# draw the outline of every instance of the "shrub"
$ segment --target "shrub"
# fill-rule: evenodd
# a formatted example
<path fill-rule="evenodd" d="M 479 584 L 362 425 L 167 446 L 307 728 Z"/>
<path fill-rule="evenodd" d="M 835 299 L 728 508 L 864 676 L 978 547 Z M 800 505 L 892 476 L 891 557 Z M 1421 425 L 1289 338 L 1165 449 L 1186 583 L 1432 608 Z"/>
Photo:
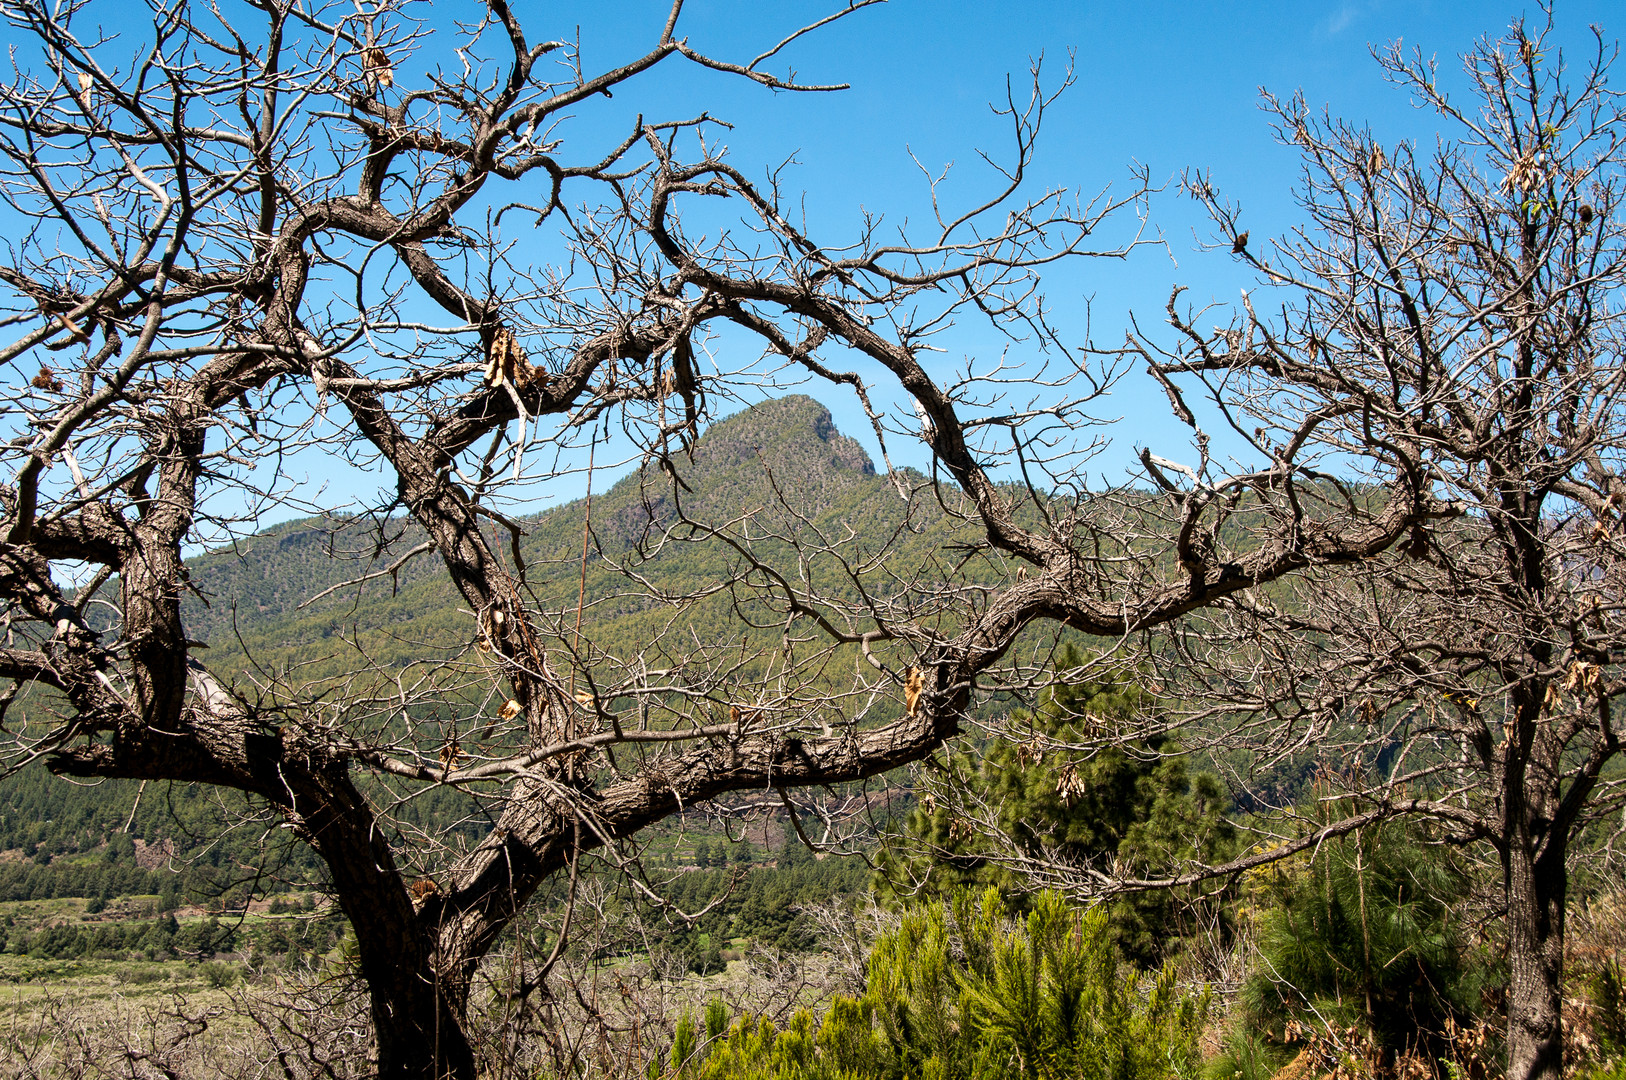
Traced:
<path fill-rule="evenodd" d="M 1453 1033 L 1473 1029 L 1499 973 L 1496 963 L 1472 955 L 1459 915 L 1468 891 L 1467 876 L 1451 856 L 1410 827 L 1382 825 L 1324 844 L 1312 859 L 1298 859 L 1266 872 L 1264 895 L 1269 905 L 1260 921 L 1259 968 L 1244 988 L 1242 1022 L 1270 1032 L 1280 1046 L 1303 1035 L 1307 1045 L 1358 1045 L 1387 1072 L 1402 1056 L 1422 1060 L 1437 1075 L 1445 1075 L 1459 1056 Z"/>
<path fill-rule="evenodd" d="M 1206 1013 L 1207 997 L 1179 992 L 1171 965 L 1144 979 L 1125 963 L 1112 942 L 1104 908 L 1081 913 L 1054 893 L 1039 894 L 1025 920 L 1014 918 L 992 888 L 979 901 L 963 892 L 948 909 L 938 904 L 906 914 L 897 929 L 878 938 L 870 954 L 868 984 L 863 998 L 837 997 L 820 1022 L 810 1010 L 800 1010 L 782 1032 L 766 1020 L 743 1016 L 716 1039 L 726 1015 L 716 1000 L 706 1012 L 707 1043 L 701 1046 L 692 1017 L 680 1020 L 669 1058 L 672 1074 L 689 1080 L 1043 1080 L 1151 1080 L 1195 1075 L 1198 1064 L 1197 1037 Z"/>
<path fill-rule="evenodd" d="M 214 961 L 209 961 L 199 965 L 197 970 L 207 984 L 213 989 L 221 989 L 234 985 L 240 976 L 240 971 L 235 965 Z"/>

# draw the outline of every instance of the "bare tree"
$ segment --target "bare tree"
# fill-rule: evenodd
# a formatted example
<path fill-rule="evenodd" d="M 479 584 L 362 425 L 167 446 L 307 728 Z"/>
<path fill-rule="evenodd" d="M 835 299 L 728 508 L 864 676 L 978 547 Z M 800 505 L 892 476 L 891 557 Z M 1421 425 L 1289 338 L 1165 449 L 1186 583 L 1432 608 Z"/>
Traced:
<path fill-rule="evenodd" d="M 719 155 L 711 118 L 629 124 L 568 163 L 565 122 L 656 65 L 681 60 L 779 90 L 815 90 L 767 68 L 808 26 L 743 65 L 703 55 L 678 34 L 679 1 L 644 54 L 592 73 L 570 41 L 534 43 L 504 0 L 490 0 L 456 33 L 413 23 L 411 6 L 153 3 L 142 39 L 95 29 L 100 7 L 18 1 L 4 13 L 26 45 L 0 95 L 5 200 L 20 228 L 0 272 L 10 289 L 5 514 L 0 576 L 8 632 L 0 673 L 31 695 L 11 734 L 11 767 L 41 760 L 63 775 L 199 782 L 247 792 L 321 857 L 357 940 L 382 1076 L 475 1076 L 479 1066 L 465 1024 L 477 967 L 546 878 L 596 855 L 625 866 L 627 838 L 675 811 L 737 789 L 785 790 L 868 778 L 935 751 L 990 690 L 1029 688 L 1050 677 L 1042 658 L 1012 650 L 1035 623 L 1121 639 L 1299 569 L 1368 559 L 1440 511 L 1428 473 L 1401 457 L 1377 497 L 1314 510 L 1295 487 L 1297 444 L 1261 471 L 1202 485 L 1171 533 L 1130 505 L 1120 521 L 1098 515 L 1087 483 L 1089 407 L 1114 379 L 1068 349 L 1048 324 L 1037 275 L 1057 259 L 1130 254 L 1141 226 L 1098 248 L 1094 236 L 1146 194 L 1144 176 L 1125 197 L 1024 192 L 1023 178 L 1049 93 L 1010 97 L 1003 109 L 1015 147 L 988 195 L 915 237 L 884 235 L 879 219 L 842 246 L 821 245 L 795 225 L 776 173 L 758 184 Z M 211 672 L 184 626 L 185 554 L 230 535 L 271 505 L 338 510 L 284 462 L 311 449 L 369 460 L 395 484 L 380 520 L 406 515 L 426 538 L 369 573 L 433 552 L 467 608 L 467 634 L 406 664 L 366 663 L 337 681 Z M 796 375 L 850 387 L 874 419 L 877 436 L 924 440 L 942 483 L 904 496 L 956 514 L 993 581 L 903 575 L 785 507 L 700 521 L 681 508 L 681 448 L 737 387 Z M 682 629 L 635 657 L 579 649 L 567 613 L 533 600 L 505 505 L 604 420 L 616 420 L 672 479 L 675 512 L 651 543 L 705 538 L 735 551 L 740 617 L 783 627 L 771 653 L 740 658 L 734 628 Z M 452 783 L 485 801 L 495 822 L 474 844 L 424 837 L 392 847 L 391 796 Z M 953 372 L 929 355 L 958 318 L 986 319 L 1032 354 L 1024 368 L 974 361 Z M 834 365 L 844 349 L 860 354 L 915 406 L 902 424 L 873 408 L 866 380 Z M 704 350 L 712 327 L 753 339 L 763 354 L 729 372 Z M 1214 540 L 1245 512 L 1259 544 L 1232 557 Z M 811 675 L 852 669 L 844 691 Z M 693 604 L 646 586 L 650 602 Z"/>
<path fill-rule="evenodd" d="M 1410 525 L 1407 541 L 1381 556 L 1326 572 L 1315 568 L 1272 590 L 1243 590 L 1148 639 L 1139 663 L 1154 663 L 1179 714 L 1147 721 L 1248 765 L 1233 778 L 1245 789 L 1283 762 L 1318 763 L 1331 786 L 1325 811 L 1267 837 L 1239 861 L 1135 877 L 1012 849 L 1008 861 L 1035 881 L 1089 894 L 1194 882 L 1239 872 L 1399 814 L 1426 816 L 1445 842 L 1486 844 L 1499 864 L 1510 970 L 1507 1042 L 1509 1080 L 1559 1077 L 1563 1066 L 1561 987 L 1570 860 L 1584 828 L 1621 808 L 1623 791 L 1608 769 L 1621 747 L 1611 713 L 1623 680 L 1622 449 L 1626 449 L 1621 290 L 1626 275 L 1621 100 L 1605 83 L 1614 48 L 1601 36 L 1583 68 L 1567 72 L 1549 20 L 1481 43 L 1464 57 L 1469 93 L 1451 96 L 1434 64 L 1395 45 L 1377 57 L 1385 74 L 1448 129 L 1434 148 L 1385 144 L 1368 131 L 1310 113 L 1302 99 L 1269 100 L 1282 142 L 1302 149 L 1304 227 L 1272 244 L 1250 239 L 1240 212 L 1201 175 L 1187 182 L 1220 228 L 1220 241 L 1262 278 L 1228 328 L 1201 329 L 1212 314 L 1168 306 L 1175 346 L 1148 335 L 1130 342 L 1195 429 L 1181 395 L 1197 391 L 1214 409 L 1229 441 L 1269 464 L 1243 483 L 1211 476 L 1208 458 L 1182 476 L 1148 457 L 1148 476 L 1164 489 L 1180 562 L 1197 565 L 1258 528 L 1222 535 L 1198 526 L 1217 501 L 1314 544 L 1337 500 L 1350 510 L 1400 485 L 1428 493 L 1449 515 Z"/>

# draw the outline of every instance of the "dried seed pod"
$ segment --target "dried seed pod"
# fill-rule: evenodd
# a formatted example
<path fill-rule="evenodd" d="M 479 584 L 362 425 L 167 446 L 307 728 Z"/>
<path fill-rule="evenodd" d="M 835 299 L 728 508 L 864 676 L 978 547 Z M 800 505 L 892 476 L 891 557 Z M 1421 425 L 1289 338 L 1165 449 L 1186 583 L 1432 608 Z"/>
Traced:
<path fill-rule="evenodd" d="M 1584 661 L 1575 661 L 1570 666 L 1563 684 L 1564 689 L 1578 695 L 1583 695 L 1594 692 L 1601 685 L 1602 671 L 1599 665 Z"/>
<path fill-rule="evenodd" d="M 1074 765 L 1069 764 L 1062 767 L 1058 774 L 1056 791 L 1064 806 L 1069 807 L 1086 793 L 1087 788 Z"/>
<path fill-rule="evenodd" d="M 38 373 L 31 381 L 32 386 L 43 391 L 54 393 L 60 393 L 64 389 L 63 385 L 49 368 L 42 365 Z"/>
<path fill-rule="evenodd" d="M 485 384 L 493 388 L 506 384 L 522 390 L 535 379 L 536 372 L 530 365 L 514 334 L 508 328 L 499 326 L 493 334 L 489 345 L 484 375 Z"/>

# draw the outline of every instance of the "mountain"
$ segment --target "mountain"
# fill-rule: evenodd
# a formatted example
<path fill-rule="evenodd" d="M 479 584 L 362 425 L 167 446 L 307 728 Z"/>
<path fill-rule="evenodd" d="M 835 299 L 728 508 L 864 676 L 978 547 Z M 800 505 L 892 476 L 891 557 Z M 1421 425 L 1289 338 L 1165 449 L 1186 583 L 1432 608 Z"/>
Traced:
<path fill-rule="evenodd" d="M 985 555 L 980 531 L 946 508 L 918 472 L 902 477 L 918 494 L 906 504 L 856 441 L 836 430 L 828 410 L 809 397 L 793 396 L 760 404 L 713 424 L 691 449 L 669 459 L 679 484 L 653 460 L 592 499 L 516 520 L 518 561 L 507 528 L 492 527 L 493 549 L 519 570 L 544 642 L 559 672 L 614 680 L 613 658 L 643 657 L 651 670 L 679 661 L 711 664 L 728 694 L 764 680 L 780 652 L 785 620 L 749 588 L 730 592 L 730 583 L 763 578 L 735 548 L 683 520 L 723 527 L 803 587 L 802 576 L 828 595 L 852 601 L 860 589 L 879 595 L 904 593 L 924 611 L 961 583 L 996 580 L 1011 570 Z M 475 622 L 432 551 L 384 572 L 424 540 L 422 531 L 405 518 L 355 515 L 290 521 L 189 560 L 188 636 L 209 646 L 198 654 L 216 674 L 252 699 L 304 703 L 317 722 L 341 717 L 354 732 L 371 722 L 380 736 L 394 738 L 388 702 L 363 715 L 340 713 L 358 694 L 424 679 L 436 686 L 410 713 L 421 748 L 432 757 L 449 730 L 490 712 L 499 687 L 474 644 Z M 152 851 L 167 841 L 195 878 L 229 877 L 233 867 L 265 865 L 265 856 L 238 847 L 286 836 L 282 830 L 251 828 L 224 834 L 220 822 L 250 809 L 237 795 L 174 786 L 109 782 L 90 788 L 54 780 L 37 765 L 0 781 L 0 900 L 85 888 L 43 864 L 64 855 L 62 874 L 100 859 L 104 841 L 125 831 Z M 456 828 L 474 836 L 486 827 L 455 789 L 432 788 L 398 804 L 402 825 L 443 833 Z M 810 710 L 844 707 L 820 695 L 849 688 L 854 661 L 849 646 L 826 659 L 821 673 L 797 693 Z M 286 844 L 276 857 L 316 875 L 308 851 Z M 127 867 L 129 853 L 115 843 L 106 865 Z M 952 605 L 945 605 L 937 631 L 952 634 Z M 890 715 L 884 702 L 865 709 L 871 722 Z M 583 525 L 591 541 L 583 575 Z M 501 735 L 482 749 L 501 749 Z"/>
<path fill-rule="evenodd" d="M 752 529 L 808 541 L 820 534 L 843 537 L 853 566 L 891 546 L 897 566 L 922 566 L 947 540 L 936 499 L 915 499 L 913 528 L 903 528 L 911 512 L 857 442 L 836 430 L 828 410 L 809 397 L 795 396 L 762 403 L 712 425 L 687 453 L 672 456 L 679 487 L 652 461 L 592 500 L 583 625 L 584 656 L 660 654 L 663 631 L 688 644 L 701 635 L 739 647 L 742 623 L 726 593 L 678 607 L 656 594 L 677 594 L 732 581 L 745 570 L 733 550 L 679 525 L 680 514 L 716 524 L 756 511 Z M 474 623 L 433 552 L 419 555 L 391 574 L 343 586 L 387 567 L 423 540 L 422 531 L 403 518 L 377 519 L 357 515 L 289 521 L 187 561 L 191 593 L 183 608 L 189 636 L 209 647 L 199 654 L 216 674 L 251 696 L 277 697 L 295 683 L 335 684 L 360 672 L 382 680 L 421 663 L 453 659 L 476 671 L 481 661 L 470 649 Z M 33 767 L 0 781 L 0 898 L 157 890 L 153 874 L 136 874 L 123 827 L 142 850 L 172 850 L 195 890 L 237 866 L 264 864 L 262 855 L 236 847 L 280 830 L 221 833 L 222 814 L 247 811 L 245 800 L 181 785 L 140 785 L 109 781 L 93 788 L 67 784 Z M 574 644 L 586 499 L 516 522 L 525 581 L 553 650 Z M 409 824 L 441 831 L 465 821 L 468 807 L 457 792 L 436 790 L 402 808 Z M 852 586 L 829 557 L 814 557 L 811 571 L 835 591 Z M 473 678 L 446 707 L 464 714 L 487 690 Z M 777 646 L 778 617 L 763 629 L 744 631 L 754 644 Z M 796 567 L 788 541 L 762 545 L 779 562 Z M 290 847 L 276 857 L 316 872 L 307 854 Z M 508 532 L 492 533 L 495 549 L 512 559 Z M 647 587 L 615 567 L 626 563 Z"/>
<path fill-rule="evenodd" d="M 678 486 L 653 461 L 592 499 L 583 624 L 588 637 L 603 651 L 643 647 L 668 626 L 673 610 L 655 592 L 674 595 L 732 581 L 746 570 L 734 549 L 681 525 L 681 517 L 718 525 L 755 512 L 753 528 L 812 541 L 819 533 L 846 537 L 854 557 L 873 556 L 892 540 L 909 513 L 890 480 L 879 476 L 860 443 L 836 430 L 828 410 L 809 397 L 793 396 L 763 403 L 714 424 L 694 445 L 692 458 L 678 452 L 671 459 Z M 360 516 L 293 521 L 188 561 L 193 596 L 184 609 L 189 636 L 210 646 L 203 658 L 217 675 L 241 685 L 340 677 L 368 664 L 392 672 L 434 653 L 457 653 L 474 639 L 474 621 L 432 552 L 418 555 L 395 572 L 344 587 L 343 583 L 379 573 L 424 539 L 421 529 L 399 517 L 381 522 Z M 585 499 L 518 521 L 518 565 L 508 531 L 493 527 L 493 547 L 518 566 L 543 621 L 573 632 L 581 580 Z M 944 539 L 937 528 L 931 537 L 904 529 L 901 548 L 906 562 L 922 559 Z M 721 598 L 691 611 L 690 622 L 713 629 L 733 623 Z M 818 570 L 834 588 L 852 590 L 829 558 L 820 558 Z M 768 542 L 763 549 L 794 560 L 786 542 Z M 618 563 L 632 568 L 648 587 L 615 568 Z M 930 503 L 928 521 L 942 517 L 933 499 Z"/>

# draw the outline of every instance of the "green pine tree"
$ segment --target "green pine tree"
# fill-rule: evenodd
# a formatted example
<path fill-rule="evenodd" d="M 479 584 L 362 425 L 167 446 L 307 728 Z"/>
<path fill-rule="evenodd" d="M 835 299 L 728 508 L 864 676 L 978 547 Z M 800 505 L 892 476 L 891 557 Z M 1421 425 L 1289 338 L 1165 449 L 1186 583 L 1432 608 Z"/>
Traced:
<path fill-rule="evenodd" d="M 1397 1054 L 1412 1052 L 1432 1062 L 1443 1077 L 1452 1058 L 1450 1024 L 1471 1025 L 1504 975 L 1496 961 L 1475 954 L 1465 929 L 1470 880 L 1459 858 L 1439 844 L 1430 844 L 1416 827 L 1389 823 L 1326 842 L 1313 852 L 1260 872 L 1254 880 L 1264 908 L 1259 925 L 1259 966 L 1242 993 L 1244 1023 L 1280 1038 L 1290 1023 L 1324 1035 L 1326 1026 L 1359 1028 L 1388 1066 Z"/>
<path fill-rule="evenodd" d="M 1122 964 L 1108 933 L 1106 910 L 1078 911 L 1053 892 L 1036 896 L 1026 917 L 1016 916 L 991 888 L 979 897 L 962 890 L 949 905 L 934 903 L 908 910 L 896 928 L 880 936 L 869 955 L 867 989 L 861 998 L 837 997 L 820 1020 L 803 1008 L 783 1031 L 764 1019 L 742 1016 L 717 1037 L 728 1016 L 719 1004 L 707 1011 L 707 1043 L 699 1048 L 692 1019 L 683 1018 L 669 1058 L 673 1074 L 688 1080 L 1152 1080 L 1194 1075 L 1198 1064 L 1197 1038 L 1206 1017 L 1207 995 L 1179 993 L 1171 964 L 1147 977 Z"/>
<path fill-rule="evenodd" d="M 1015 895 L 1026 891 L 1021 880 L 989 858 L 991 840 L 969 829 L 950 799 L 935 794 L 964 783 L 978 799 L 998 805 L 1001 832 L 1029 855 L 1136 876 L 1158 876 L 1191 861 L 1221 861 L 1236 848 L 1235 830 L 1224 817 L 1230 805 L 1215 775 L 1191 769 L 1174 741 L 1160 738 L 1124 744 L 1106 742 L 1112 731 L 1122 729 L 1155 703 L 1138 685 L 1113 679 L 1058 684 L 1047 690 L 1037 709 L 1013 713 L 1012 728 L 1031 733 L 1026 741 L 991 743 L 980 762 L 964 751 L 937 765 L 937 772 L 905 823 L 903 849 L 885 852 L 876 888 L 895 899 L 917 893 L 942 899 L 960 888 L 994 886 Z M 1164 960 L 1173 931 L 1197 929 L 1197 918 L 1216 919 L 1220 910 L 1191 893 L 1159 890 L 1123 898 L 1112 903 L 1111 935 L 1127 958 L 1144 968 Z M 1077 670 L 1084 662 L 1077 648 L 1065 646 L 1058 652 L 1057 670 Z M 1092 752 L 1058 749 L 1056 743 L 1099 746 Z"/>

